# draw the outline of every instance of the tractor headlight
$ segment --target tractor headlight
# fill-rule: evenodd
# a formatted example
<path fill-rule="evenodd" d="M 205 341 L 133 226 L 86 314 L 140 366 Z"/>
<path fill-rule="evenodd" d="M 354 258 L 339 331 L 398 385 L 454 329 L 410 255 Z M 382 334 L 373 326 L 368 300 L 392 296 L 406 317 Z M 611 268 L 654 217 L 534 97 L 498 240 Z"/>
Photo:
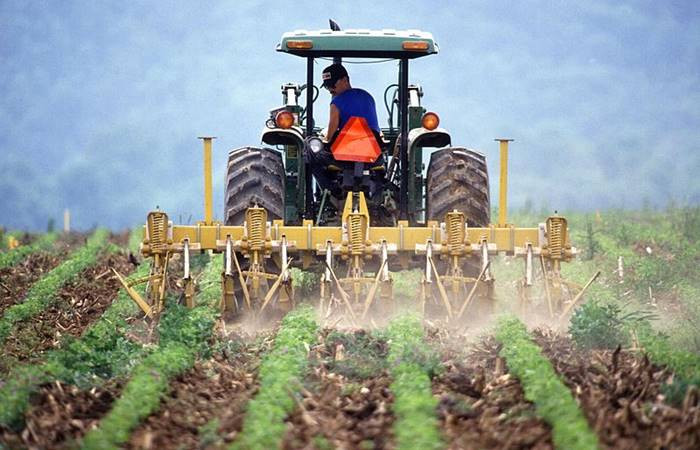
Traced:
<path fill-rule="evenodd" d="M 288 111 L 284 110 L 276 113 L 275 119 L 276 125 L 280 128 L 284 129 L 288 129 L 292 127 L 295 122 L 295 118 L 293 114 Z"/>
<path fill-rule="evenodd" d="M 324 147 L 324 143 L 323 142 L 320 138 L 316 137 L 312 137 L 307 139 L 306 144 L 309 149 L 315 154 L 319 153 Z"/>
<path fill-rule="evenodd" d="M 437 128 L 440 122 L 439 117 L 436 113 L 432 112 L 426 112 L 423 116 L 421 121 L 424 128 L 428 130 L 433 130 Z"/>

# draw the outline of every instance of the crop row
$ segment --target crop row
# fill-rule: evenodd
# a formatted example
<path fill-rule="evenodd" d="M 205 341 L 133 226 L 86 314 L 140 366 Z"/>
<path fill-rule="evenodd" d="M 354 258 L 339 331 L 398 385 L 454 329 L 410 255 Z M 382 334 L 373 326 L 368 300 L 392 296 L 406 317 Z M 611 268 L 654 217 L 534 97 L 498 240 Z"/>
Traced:
<path fill-rule="evenodd" d="M 58 299 L 58 290 L 62 285 L 78 276 L 84 270 L 97 262 L 100 251 L 107 246 L 108 230 L 99 229 L 88 239 L 87 244 L 75 251 L 68 259 L 52 270 L 31 287 L 23 302 L 12 306 L 5 313 L 0 322 L 0 346 L 3 343 L 17 323 L 31 318 L 43 310 Z"/>
<path fill-rule="evenodd" d="M 533 342 L 524 325 L 516 318 L 506 318 L 501 320 L 496 332 L 496 339 L 503 344 L 501 355 L 505 358 L 511 373 L 520 379 L 526 398 L 534 403 L 538 414 L 552 426 L 553 440 L 557 447 L 569 449 L 597 449 L 597 439 L 569 390 L 563 383 L 554 370 L 551 363 L 543 354 L 539 346 Z"/>
<path fill-rule="evenodd" d="M 673 383 L 665 385 L 663 391 L 671 404 L 680 404 L 686 396 L 691 386 L 700 387 L 700 356 L 674 347 L 671 344 L 666 336 L 655 333 L 646 327 L 638 331 L 638 336 L 639 342 L 645 352 L 654 363 L 669 367 L 674 373 Z"/>
<path fill-rule="evenodd" d="M 393 379 L 390 387 L 395 397 L 393 408 L 396 419 L 394 426 L 397 449 L 437 449 L 443 446 L 435 413 L 437 405 L 437 399 L 433 397 L 431 390 L 431 376 L 438 367 L 439 361 L 423 341 L 423 326 L 418 316 L 404 315 L 392 321 L 386 331 L 386 337 L 389 344 L 389 353 L 390 373 Z"/>
<path fill-rule="evenodd" d="M 684 351 L 673 348 L 668 341 L 662 337 L 647 330 L 643 330 L 638 336 L 641 344 L 646 352 L 650 355 L 651 359 L 659 364 L 667 366 L 673 370 L 675 374 L 687 378 L 700 377 L 700 356 Z"/>
<path fill-rule="evenodd" d="M 23 420 L 22 416 L 28 404 L 30 395 L 37 390 L 40 384 L 56 379 L 80 386 L 90 386 L 97 380 L 128 373 L 144 352 L 143 348 L 125 337 L 125 332 L 129 327 L 127 319 L 134 316 L 139 309 L 122 289 L 112 304 L 99 319 L 86 330 L 80 338 L 67 338 L 62 347 L 47 353 L 45 362 L 31 365 L 19 366 L 12 370 L 0 389 L 0 425 L 8 427 L 20 427 Z M 150 264 L 143 264 L 128 279 L 141 278 L 149 273 Z"/>
<path fill-rule="evenodd" d="M 145 358 L 135 368 L 132 375 L 121 396 L 114 404 L 107 416 L 103 418 L 98 427 L 90 431 L 83 439 L 82 448 L 93 449 L 113 448 L 127 441 L 131 431 L 141 420 L 159 408 L 162 397 L 167 390 L 170 379 L 192 367 L 197 357 L 208 355 L 215 322 L 219 314 L 217 303 L 221 296 L 219 279 L 222 269 L 221 258 L 212 258 L 204 271 L 200 294 L 197 297 L 198 306 L 193 309 L 188 309 L 172 300 L 160 320 L 159 327 L 160 342 L 158 348 Z"/>
<path fill-rule="evenodd" d="M 299 307 L 285 316 L 276 337 L 273 349 L 264 359 L 259 370 L 260 389 L 257 395 L 249 403 L 242 431 L 232 448 L 239 449 L 270 449 L 279 447 L 286 428 L 284 420 L 294 410 L 295 402 L 293 396 L 299 390 L 304 373 L 308 365 L 307 355 L 309 346 L 316 341 L 319 329 L 313 309 L 306 307 Z"/>
<path fill-rule="evenodd" d="M 16 264 L 29 255 L 36 252 L 51 249 L 58 236 L 54 233 L 48 233 L 40 237 L 34 242 L 30 244 L 17 247 L 6 252 L 0 253 L 0 269 L 10 267 Z"/>
<path fill-rule="evenodd" d="M 210 356 L 214 324 L 219 314 L 221 258 L 212 258 L 204 270 L 195 308 L 190 310 L 169 299 L 158 328 L 160 342 L 158 347 L 145 347 L 124 336 L 129 327 L 126 319 L 138 313 L 138 309 L 124 291 L 120 291 L 116 300 L 103 316 L 80 337 L 68 339 L 61 348 L 48 353 L 44 363 L 15 369 L 0 390 L 0 426 L 18 426 L 31 394 L 43 383 L 57 379 L 83 387 L 94 385 L 100 379 L 129 375 L 130 379 L 109 413 L 83 438 L 82 445 L 86 448 L 113 448 L 126 442 L 135 426 L 159 407 L 173 377 L 192 367 L 197 358 Z M 232 448 L 275 448 L 281 444 L 287 426 L 284 421 L 295 408 L 297 395 L 309 364 L 307 359 L 309 348 L 316 341 L 319 329 L 312 309 L 300 307 L 283 318 L 273 349 L 264 359 L 259 371 L 260 389 L 257 395 L 249 402 L 243 428 Z M 407 315 L 392 321 L 386 330 L 380 332 L 389 345 L 387 360 L 392 382 L 390 388 L 394 396 L 392 407 L 397 448 L 440 448 L 445 445 L 439 431 L 436 413 L 437 401 L 431 391 L 431 376 L 441 369 L 438 357 L 424 341 L 424 331 L 419 317 Z M 500 321 L 496 337 L 502 344 L 501 356 L 505 358 L 511 373 L 520 379 L 526 398 L 534 403 L 538 414 L 552 426 L 554 443 L 561 448 L 595 448 L 598 441 L 568 389 L 556 374 L 550 362 L 532 340 L 524 325 L 514 318 Z M 668 365 L 680 376 L 688 380 L 699 373 L 700 359 L 672 349 L 667 342 L 651 334 L 640 334 L 639 341 L 655 361 Z M 95 249 L 98 232 L 64 264 L 72 260 L 91 245 Z M 130 278 L 141 278 L 149 272 L 149 264 L 143 264 Z M 129 247 L 134 251 L 141 234 L 134 232 Z M 27 295 L 28 300 L 33 294 L 34 286 Z"/>
<path fill-rule="evenodd" d="M 431 390 L 431 377 L 442 369 L 438 356 L 424 340 L 423 327 L 419 316 L 405 315 L 392 321 L 386 329 L 380 332 L 381 338 L 389 344 L 387 360 L 392 381 L 390 388 L 394 396 L 392 411 L 396 418 L 393 427 L 397 449 L 423 448 L 430 449 L 444 448 L 445 443 L 440 433 L 436 413 L 438 403 Z M 302 308 L 287 315 L 278 333 L 273 351 L 266 356 L 260 370 L 260 391 L 248 406 L 243 430 L 231 448 L 279 448 L 286 429 L 285 420 L 295 408 L 294 397 L 299 390 L 307 363 L 308 346 L 316 339 L 317 327 L 311 310 Z M 533 342 L 524 326 L 517 319 L 502 322 L 498 330 L 498 338 L 503 344 L 502 354 L 514 375 L 521 379 L 526 397 L 535 403 L 538 414 L 552 425 L 554 442 L 561 448 L 586 449 L 596 448 L 597 440 L 568 389 L 561 381 L 537 345 Z"/>

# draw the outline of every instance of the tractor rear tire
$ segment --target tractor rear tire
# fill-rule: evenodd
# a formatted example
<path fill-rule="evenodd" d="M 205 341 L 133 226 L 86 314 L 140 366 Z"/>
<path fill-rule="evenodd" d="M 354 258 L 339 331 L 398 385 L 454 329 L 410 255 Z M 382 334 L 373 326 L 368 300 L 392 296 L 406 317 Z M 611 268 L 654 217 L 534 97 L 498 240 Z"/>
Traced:
<path fill-rule="evenodd" d="M 284 202 L 285 172 L 280 151 L 268 148 L 244 147 L 229 151 L 226 180 L 224 221 L 226 225 L 243 225 L 247 208 L 256 204 L 267 209 L 268 221 L 284 218 L 285 207 Z"/>
<path fill-rule="evenodd" d="M 490 202 L 488 173 L 485 156 L 473 150 L 457 147 L 448 147 L 432 152 L 427 174 L 427 192 L 426 207 L 428 220 L 444 221 L 446 213 L 456 210 L 464 213 L 469 227 L 487 227 L 490 222 Z"/>

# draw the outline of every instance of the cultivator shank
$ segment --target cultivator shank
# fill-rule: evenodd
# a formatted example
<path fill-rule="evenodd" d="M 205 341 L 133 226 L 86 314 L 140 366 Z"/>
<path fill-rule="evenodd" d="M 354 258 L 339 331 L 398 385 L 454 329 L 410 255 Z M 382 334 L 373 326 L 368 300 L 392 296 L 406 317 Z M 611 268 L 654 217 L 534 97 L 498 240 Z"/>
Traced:
<path fill-rule="evenodd" d="M 452 303 L 465 299 L 457 314 L 460 318 L 477 290 L 479 283 L 483 283 L 487 291 L 494 280 L 489 272 L 490 262 L 490 255 L 499 252 L 498 247 L 494 244 L 490 246 L 486 234 L 478 234 L 472 233 L 472 239 L 476 236 L 475 243 L 471 242 L 464 213 L 457 211 L 447 212 L 444 222 L 439 224 L 440 233 L 436 241 L 430 239 L 424 244 L 416 244 L 416 254 L 425 256 L 425 268 L 421 286 L 421 296 L 423 308 L 427 300 L 433 297 L 433 283 L 437 288 L 437 292 L 449 318 L 455 317 Z M 477 259 L 482 270 L 478 277 L 465 276 L 464 270 L 465 262 Z M 445 273 L 441 275 L 435 263 L 435 258 L 442 260 L 445 267 Z M 474 284 L 466 297 L 468 283 Z M 449 294 L 445 286 L 449 286 Z"/>
<path fill-rule="evenodd" d="M 580 299 L 585 291 L 598 276 L 600 272 L 596 273 L 584 286 L 565 280 L 561 273 L 561 263 L 571 261 L 576 254 L 576 249 L 570 246 L 568 235 L 568 224 L 566 219 L 560 216 L 548 217 L 545 223 L 539 225 L 538 230 L 544 245 L 537 247 L 530 244 L 518 250 L 515 255 L 525 257 L 525 274 L 520 287 L 520 301 L 523 312 L 527 311 L 532 297 L 532 289 L 535 284 L 535 274 L 536 268 L 535 259 L 539 260 L 542 281 L 549 315 L 553 318 L 559 317 L 561 319 L 567 316 Z"/>

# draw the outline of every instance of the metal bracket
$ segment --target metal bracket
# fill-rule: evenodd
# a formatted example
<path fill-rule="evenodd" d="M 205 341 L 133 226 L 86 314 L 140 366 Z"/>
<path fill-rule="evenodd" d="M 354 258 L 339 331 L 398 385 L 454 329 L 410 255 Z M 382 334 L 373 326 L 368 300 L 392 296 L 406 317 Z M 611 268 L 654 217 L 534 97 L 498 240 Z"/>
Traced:
<path fill-rule="evenodd" d="M 137 305 L 149 318 L 153 318 L 153 311 L 151 307 L 143 298 L 132 286 L 146 282 L 150 279 L 150 277 L 146 277 L 131 281 L 128 281 L 121 276 L 114 268 L 111 269 L 117 278 L 117 279 L 122 286 L 128 294 Z"/>

